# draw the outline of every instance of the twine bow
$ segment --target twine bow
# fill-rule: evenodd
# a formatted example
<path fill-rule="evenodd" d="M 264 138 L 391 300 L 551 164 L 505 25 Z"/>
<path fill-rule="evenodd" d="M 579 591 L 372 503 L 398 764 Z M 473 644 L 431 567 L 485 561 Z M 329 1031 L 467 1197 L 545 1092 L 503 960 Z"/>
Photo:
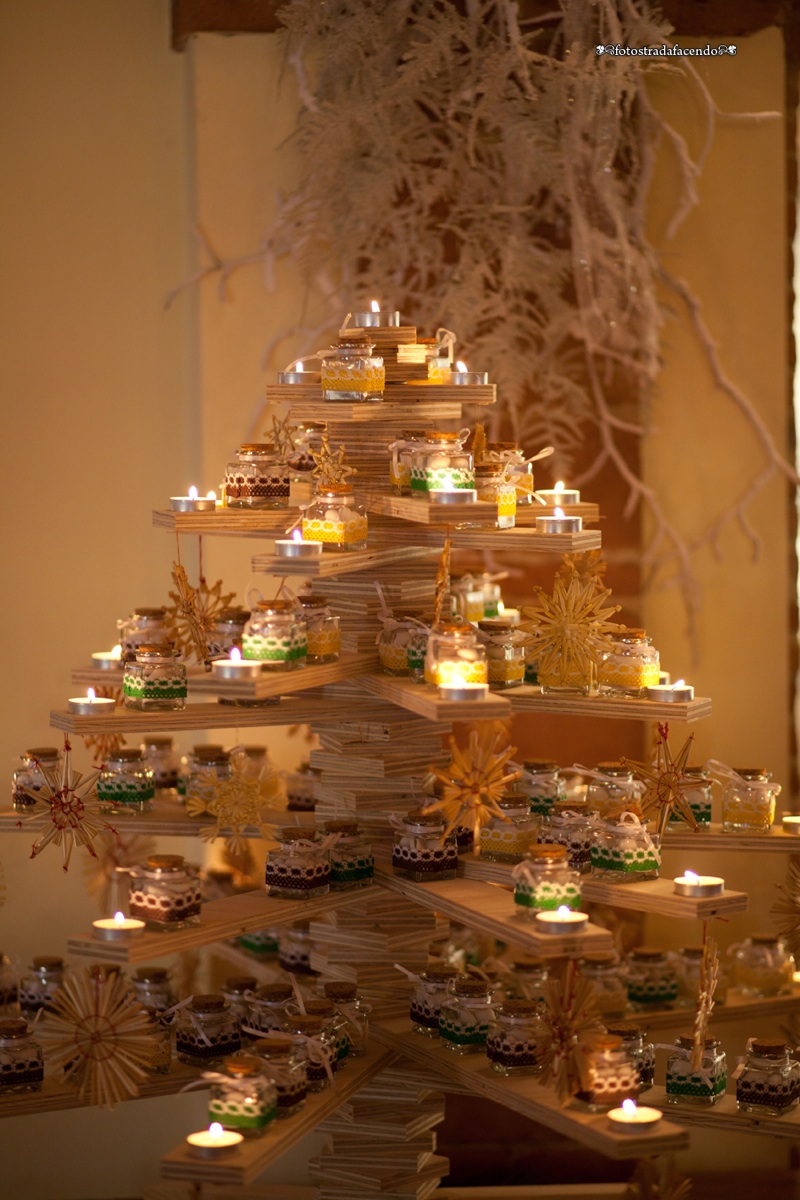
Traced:
<path fill-rule="evenodd" d="M 197 1016 L 192 1010 L 186 1007 L 193 1001 L 194 996 L 190 996 L 162 1012 L 162 1020 L 173 1017 L 181 1010 L 186 1010 L 184 1015 L 187 1016 L 195 1031 L 203 1042 L 208 1046 L 212 1045 L 211 1039 L 209 1038 Z"/>
<path fill-rule="evenodd" d="M 756 790 L 772 790 L 777 797 L 781 792 L 781 786 L 771 780 L 746 779 L 730 766 L 720 760 L 710 759 L 705 762 L 705 769 L 711 773 L 725 780 L 738 783 L 746 787 Z"/>
<path fill-rule="evenodd" d="M 452 362 L 454 355 L 455 346 L 457 342 L 457 337 L 455 333 L 443 327 L 441 327 L 436 330 L 435 336 L 439 353 L 438 357 L 443 357 L 442 352 L 444 350 L 450 362 Z"/>

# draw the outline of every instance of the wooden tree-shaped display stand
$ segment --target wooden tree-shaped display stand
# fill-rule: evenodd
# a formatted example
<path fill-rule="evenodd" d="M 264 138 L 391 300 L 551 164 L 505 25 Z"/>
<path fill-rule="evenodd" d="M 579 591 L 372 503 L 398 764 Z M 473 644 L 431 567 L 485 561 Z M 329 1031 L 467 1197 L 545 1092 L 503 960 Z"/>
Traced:
<path fill-rule="evenodd" d="M 332 446 L 344 442 L 357 469 L 356 491 L 369 512 L 368 549 L 343 554 L 326 550 L 317 561 L 297 561 L 259 550 L 251 560 L 255 572 L 312 579 L 312 590 L 326 594 L 342 620 L 343 652 L 337 663 L 263 675 L 254 682 L 222 682 L 200 671 L 190 671 L 190 701 L 182 712 L 144 713 L 120 708 L 100 717 L 51 712 L 51 726 L 78 734 L 164 732 L 309 724 L 321 746 L 312 752 L 318 818 L 356 816 L 374 840 L 379 864 L 372 887 L 302 902 L 276 899 L 259 890 L 205 904 L 199 926 L 171 934 L 147 935 L 134 941 L 101 943 L 85 933 L 69 939 L 68 952 L 79 958 L 135 964 L 195 947 L 214 946 L 220 957 L 268 977 L 270 970 L 245 959 L 226 940 L 249 931 L 284 926 L 309 917 L 316 948 L 312 966 L 330 978 L 354 980 L 375 1003 L 369 1054 L 352 1062 L 333 1088 L 309 1098 L 303 1112 L 216 1162 L 193 1158 L 181 1144 L 161 1160 L 164 1179 L 247 1188 L 298 1139 L 316 1126 L 328 1130 L 332 1143 L 312 1167 L 323 1197 L 424 1196 L 435 1190 L 448 1164 L 434 1153 L 433 1128 L 442 1115 L 440 1091 L 479 1093 L 613 1158 L 635 1159 L 687 1146 L 686 1123 L 798 1136 L 800 1115 L 758 1119 L 738 1112 L 732 1095 L 711 1110 L 675 1109 L 648 1131 L 625 1131 L 602 1116 L 560 1106 L 555 1093 L 531 1078 L 501 1079 L 481 1056 L 455 1057 L 411 1033 L 396 960 L 413 970 L 424 967 L 428 943 L 447 928 L 448 918 L 536 955 L 555 959 L 613 947 L 611 933 L 591 924 L 580 935 L 552 936 L 515 916 L 507 867 L 463 858 L 458 880 L 420 885 L 394 876 L 388 864 L 388 814 L 418 804 L 423 774 L 442 757 L 441 738 L 457 722 L 543 712 L 609 719 L 695 721 L 711 713 L 708 699 L 666 704 L 644 700 L 547 696 L 527 685 L 477 701 L 441 701 L 429 687 L 379 673 L 376 645 L 379 582 L 389 606 L 432 600 L 438 553 L 450 528 L 454 552 L 462 547 L 552 554 L 600 548 L 600 533 L 541 534 L 523 518 L 513 530 L 495 530 L 493 505 L 468 506 L 472 529 L 453 528 L 466 513 L 389 493 L 386 448 L 402 428 L 463 425 L 463 406 L 492 404 L 493 386 L 468 387 L 404 382 L 396 367 L 382 403 L 325 403 L 317 385 L 269 386 L 266 399 L 290 404 L 292 418 L 327 422 Z M 699 920 L 745 909 L 747 896 L 730 890 L 708 902 L 675 897 L 669 880 L 618 886 L 585 879 L 584 896 L 605 904 Z M 155 512 L 154 525 L 174 532 L 247 536 L 264 540 L 282 534 L 298 513 L 222 509 L 205 513 Z M 713 831 L 699 835 L 668 832 L 667 846 L 735 849 L 791 852 L 798 843 L 775 829 L 767 838 L 739 839 Z M 195 836 L 202 821 L 164 801 L 135 821 L 136 833 Z M 64 1089 L 48 1080 L 42 1094 L 0 1101 L 0 1115 L 75 1105 Z M 785 1011 L 788 1001 L 729 1005 L 714 1016 Z M 182 1067 L 142 1090 L 146 1095 L 178 1091 L 191 1073 Z M 415 329 L 375 330 L 390 361 L 393 343 L 415 341 Z M 180 1183 L 154 1186 L 152 1200 L 188 1195 Z M 277 702 L 261 708 L 216 702 L 268 698 Z M 16 830 L 18 813 L 0 812 L 0 830 Z M 656 1014 L 647 1028 L 674 1025 L 676 1014 Z M 647 1103 L 666 1107 L 663 1087 L 647 1092 Z M 596 520 L 596 505 L 583 504 L 568 510 Z M 97 680 L 88 669 L 73 674 L 79 685 Z M 103 683 L 119 683 L 114 672 L 104 672 Z"/>

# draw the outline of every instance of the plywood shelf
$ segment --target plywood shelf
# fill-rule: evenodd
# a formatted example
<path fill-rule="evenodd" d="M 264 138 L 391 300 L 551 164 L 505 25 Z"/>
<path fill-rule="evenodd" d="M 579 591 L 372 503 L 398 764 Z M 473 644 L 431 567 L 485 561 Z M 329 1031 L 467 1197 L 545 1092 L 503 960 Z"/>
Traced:
<path fill-rule="evenodd" d="M 365 897 L 377 893 L 377 889 L 362 888 L 349 892 L 333 892 L 318 898 L 307 900 L 279 899 L 268 895 L 263 889 L 207 902 L 202 907 L 200 924 L 173 932 L 145 932 L 142 936 L 126 941 L 102 941 L 89 934 L 77 935 L 68 939 L 67 947 L 68 953 L 84 959 L 132 964 L 146 962 L 239 936 L 247 932 L 266 928 L 281 927 L 302 919 L 312 919 L 330 911 L 356 903 L 363 903 Z"/>
<path fill-rule="evenodd" d="M 365 690 L 371 695 L 390 702 L 430 720 L 450 722 L 460 720 L 468 721 L 485 718 L 506 719 L 513 713 L 504 695 L 490 692 L 482 700 L 452 701 L 440 700 L 435 690 L 406 678 L 386 675 L 373 671 L 360 680 Z"/>
<path fill-rule="evenodd" d="M 530 1077 L 503 1078 L 494 1071 L 483 1054 L 461 1056 L 450 1053 L 432 1041 L 413 1033 L 406 1018 L 372 1022 L 373 1037 L 380 1040 L 387 1046 L 467 1088 L 580 1143 L 615 1159 L 637 1158 L 687 1148 L 688 1137 L 684 1130 L 670 1121 L 663 1120 L 654 1127 L 631 1132 L 619 1132 L 604 1114 L 590 1114 L 560 1105 L 555 1092 Z"/>
<path fill-rule="evenodd" d="M 198 534 L 216 534 L 250 536 L 270 538 L 285 536 L 285 532 L 300 516 L 298 508 L 248 510 L 221 506 L 210 512 L 174 512 L 170 510 L 153 510 L 152 521 L 154 527 L 177 533 Z"/>
<path fill-rule="evenodd" d="M 543 505 L 535 501 L 530 504 L 518 504 L 516 512 L 516 525 L 526 527 L 535 526 L 536 516 L 554 515 L 555 505 Z M 594 502 L 580 502 L 580 503 L 560 506 L 565 516 L 580 516 L 585 523 L 597 523 L 600 519 L 599 505 Z"/>
<path fill-rule="evenodd" d="M 197 836 L 201 828 L 213 822 L 209 816 L 191 817 L 177 798 L 167 798 L 157 793 L 152 810 L 144 813 L 116 812 L 108 815 L 107 820 L 121 834 L 139 834 L 147 836 L 182 837 Z M 17 832 L 32 834 L 33 826 L 24 824 L 27 817 L 36 812 L 36 808 L 32 807 L 24 811 L 7 808 L 0 810 L 0 833 Z M 264 823 L 286 825 L 302 823 L 304 814 L 300 812 L 275 809 L 263 809 Z M 243 836 L 257 838 L 261 837 L 260 830 L 248 827 Z M 45 807 L 40 804 L 38 811 L 44 815 Z"/>
<path fill-rule="evenodd" d="M 192 1180 L 196 1182 L 242 1186 L 253 1182 L 272 1163 L 329 1116 L 359 1090 L 375 1075 L 390 1065 L 397 1057 L 391 1049 L 373 1040 L 366 1056 L 349 1061 L 345 1070 L 336 1073 L 334 1085 L 321 1092 L 309 1094 L 300 1112 L 288 1118 L 272 1122 L 263 1137 L 247 1139 L 232 1152 L 216 1161 L 206 1161 L 193 1156 L 183 1143 L 161 1158 L 161 1174 L 163 1178 Z"/>
<path fill-rule="evenodd" d="M 795 985 L 790 995 L 756 998 L 745 995 L 735 988 L 728 988 L 722 1002 L 717 995 L 710 1025 L 713 1032 L 721 1025 L 735 1021 L 756 1021 L 784 1016 L 796 1009 L 800 1003 L 800 986 Z M 681 1025 L 688 1029 L 694 1024 L 695 1003 L 690 1006 L 644 1012 L 638 1011 L 627 1014 L 625 1018 L 644 1025 L 649 1033 L 655 1029 L 672 1028 Z"/>
<path fill-rule="evenodd" d="M 594 951 L 613 950 L 613 938 L 609 932 L 591 924 L 583 927 L 579 934 L 557 935 L 539 932 L 535 921 L 515 911 L 512 898 L 505 889 L 491 884 L 462 878 L 419 884 L 392 874 L 390 866 L 376 867 L 375 881 L 387 889 L 404 895 L 410 900 L 470 927 L 542 957 L 557 957 L 579 955 Z"/>
<path fill-rule="evenodd" d="M 362 492 L 360 497 L 369 513 L 423 525 L 443 527 L 463 522 L 477 522 L 489 529 L 493 529 L 497 516 L 497 505 L 480 501 L 446 505 L 433 504 L 427 497 L 402 496 L 385 489 L 370 489 Z"/>
<path fill-rule="evenodd" d="M 800 1137 L 800 1111 L 797 1107 L 780 1116 L 747 1113 L 738 1111 L 734 1092 L 728 1093 L 713 1105 L 674 1105 L 667 1102 L 665 1087 L 656 1086 L 643 1093 L 642 1103 L 661 1109 L 673 1121 L 680 1125 L 703 1128 L 716 1131 L 761 1135 L 796 1140 Z"/>
<path fill-rule="evenodd" d="M 288 558 L 269 553 L 257 555 L 252 558 L 252 570 L 256 573 L 264 573 L 276 576 L 297 576 L 315 579 L 335 577 L 371 569 L 378 571 L 389 566 L 429 559 L 434 562 L 438 552 L 435 547 L 390 546 L 345 552 L 323 552 L 319 557 L 312 559 L 298 559 Z"/>
<path fill-rule="evenodd" d="M 632 698 L 543 694 L 538 686 L 524 684 L 505 693 L 515 713 L 546 713 L 607 719 L 683 722 L 694 722 L 708 718 L 711 714 L 711 699 L 697 698 L 687 703 L 670 703 Z"/>
<path fill-rule="evenodd" d="M 375 668 L 379 662 L 377 651 L 357 653 L 342 653 L 336 662 L 317 665 L 310 665 L 290 670 L 263 670 L 255 680 L 231 681 L 218 680 L 211 672 L 193 680 L 193 690 L 198 694 L 209 694 L 228 699 L 247 699 L 251 700 L 287 696 L 297 692 L 333 684 L 351 679 Z"/>
<path fill-rule="evenodd" d="M 723 833 L 721 823 L 712 823 L 711 826 L 693 831 L 686 826 L 668 828 L 664 838 L 663 849 L 697 852 L 728 852 L 800 854 L 800 836 L 784 832 L 782 825 L 773 825 L 766 834 Z"/>
<path fill-rule="evenodd" d="M 34 1115 L 50 1112 L 89 1107 L 88 1102 L 81 1100 L 73 1089 L 51 1077 L 45 1077 L 40 1092 L 0 1095 L 0 1118 Z M 150 1076 L 140 1084 L 139 1094 L 130 1099 L 137 1100 L 177 1094 L 189 1083 L 199 1078 L 201 1071 L 176 1061 L 167 1075 Z"/>
<path fill-rule="evenodd" d="M 324 401 L 320 384 L 269 384 L 266 388 L 267 402 L 290 403 L 293 416 L 315 421 L 366 423 L 373 421 L 392 421 L 461 419 L 463 405 L 490 405 L 496 402 L 496 384 L 469 385 L 434 384 L 425 382 L 387 383 L 381 400 L 360 402 Z"/>

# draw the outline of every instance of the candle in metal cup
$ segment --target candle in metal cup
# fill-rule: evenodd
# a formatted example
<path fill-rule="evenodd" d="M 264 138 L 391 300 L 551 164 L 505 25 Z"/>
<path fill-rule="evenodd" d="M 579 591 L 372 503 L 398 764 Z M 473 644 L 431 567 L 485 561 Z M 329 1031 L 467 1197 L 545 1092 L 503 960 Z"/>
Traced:
<path fill-rule="evenodd" d="M 170 498 L 170 510 L 181 512 L 195 512 L 214 511 L 216 506 L 216 495 L 212 490 L 204 497 L 199 496 L 198 489 L 192 485 L 186 496 L 175 496 Z"/>
<path fill-rule="evenodd" d="M 684 875 L 673 880 L 675 894 L 691 898 L 707 898 L 722 895 L 724 888 L 724 881 L 723 877 L 707 876 L 701 876 L 691 871 L 687 870 Z"/>
<path fill-rule="evenodd" d="M 116 912 L 114 917 L 97 920 L 93 922 L 93 936 L 99 940 L 112 941 L 125 941 L 143 934 L 145 927 L 145 922 L 134 918 L 126 918 L 122 912 Z"/>
<path fill-rule="evenodd" d="M 281 539 L 275 539 L 275 553 L 276 557 L 311 559 L 317 558 L 322 554 L 323 542 L 314 540 L 305 540 L 300 529 L 294 529 L 291 538 Z"/>
<path fill-rule="evenodd" d="M 582 518 L 578 516 L 566 516 L 560 507 L 555 507 L 553 515 L 537 516 L 536 521 L 536 529 L 537 533 L 552 534 L 574 533 L 582 531 Z"/>
<path fill-rule="evenodd" d="M 112 712 L 115 706 L 114 698 L 97 697 L 94 688 L 88 687 L 86 697 L 68 698 L 68 711 L 75 714 L 95 716 Z"/>

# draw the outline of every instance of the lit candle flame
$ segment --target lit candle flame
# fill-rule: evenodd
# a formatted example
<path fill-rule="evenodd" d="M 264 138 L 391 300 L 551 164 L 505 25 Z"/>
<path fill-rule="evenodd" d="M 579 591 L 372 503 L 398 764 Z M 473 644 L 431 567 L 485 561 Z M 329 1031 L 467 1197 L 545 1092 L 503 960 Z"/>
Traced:
<path fill-rule="evenodd" d="M 557 506 L 554 509 L 554 517 L 557 519 L 563 519 L 565 516 L 564 510 L 561 507 Z"/>
<path fill-rule="evenodd" d="M 456 370 L 460 373 L 466 373 L 468 370 L 466 363 L 459 359 L 456 364 Z"/>
<path fill-rule="evenodd" d="M 560 480 L 555 483 L 554 488 L 554 492 L 563 492 L 565 489 L 565 485 L 563 480 Z"/>
<path fill-rule="evenodd" d="M 685 679 L 680 679 L 672 685 L 672 690 L 677 690 L 675 689 L 681 688 L 685 686 Z"/>
<path fill-rule="evenodd" d="M 684 873 L 684 881 L 691 884 L 695 884 L 699 882 L 699 876 L 695 873 L 687 869 Z"/>
<path fill-rule="evenodd" d="M 117 926 L 120 926 L 124 924 L 126 919 L 122 911 L 117 911 L 114 915 L 114 921 Z"/>
<path fill-rule="evenodd" d="M 230 653 L 230 662 L 238 663 L 242 661 L 242 656 L 241 652 L 237 646 L 232 646 Z"/>
<path fill-rule="evenodd" d="M 631 1117 L 635 1115 L 637 1111 L 637 1106 L 634 1100 L 629 1098 L 622 1101 L 621 1107 L 626 1114 Z"/>
<path fill-rule="evenodd" d="M 292 534 L 292 538 L 295 543 L 298 543 L 303 540 L 302 533 L 301 529 L 295 529 Z"/>
<path fill-rule="evenodd" d="M 373 313 L 377 313 L 381 312 L 379 302 L 375 300 L 371 300 L 371 310 Z"/>
<path fill-rule="evenodd" d="M 92 703 L 96 698 L 96 692 L 94 688 L 90 687 L 87 690 L 87 700 Z"/>
<path fill-rule="evenodd" d="M 198 490 L 196 486 L 193 485 L 188 488 L 188 498 L 194 500 L 198 498 Z"/>
<path fill-rule="evenodd" d="M 298 373 L 304 373 L 304 368 L 303 364 L 299 359 L 295 365 L 295 371 Z"/>
<path fill-rule="evenodd" d="M 565 905 L 560 905 L 556 911 L 556 915 L 562 919 L 568 916 L 571 911 L 569 907 Z"/>
<path fill-rule="evenodd" d="M 223 1128 L 221 1124 L 217 1122 L 212 1122 L 209 1127 L 209 1134 L 212 1139 L 216 1140 L 220 1140 L 223 1132 Z"/>
<path fill-rule="evenodd" d="M 216 501 L 216 495 L 215 491 L 211 490 L 207 493 L 206 499 L 212 500 Z"/>
<path fill-rule="evenodd" d="M 121 659 L 122 655 L 122 648 L 121 644 L 117 644 L 110 652 L 111 657 L 115 659 Z"/>

